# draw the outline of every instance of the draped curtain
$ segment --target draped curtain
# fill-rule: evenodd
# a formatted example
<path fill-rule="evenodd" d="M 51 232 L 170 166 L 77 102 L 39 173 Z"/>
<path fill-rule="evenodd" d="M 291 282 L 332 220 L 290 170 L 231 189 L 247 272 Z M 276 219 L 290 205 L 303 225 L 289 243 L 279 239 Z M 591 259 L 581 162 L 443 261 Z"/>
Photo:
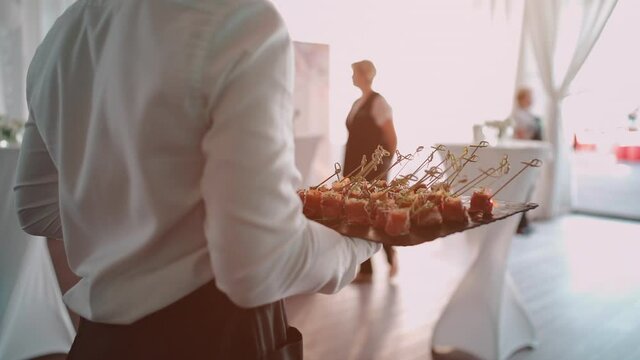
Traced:
<path fill-rule="evenodd" d="M 553 158 L 547 170 L 549 176 L 542 184 L 542 216 L 548 218 L 571 210 L 571 169 L 569 158 L 571 144 L 569 136 L 565 132 L 562 116 L 563 99 L 567 96 L 572 82 L 592 50 L 618 1 L 616 0 L 526 0 L 523 27 L 524 40 L 522 46 L 530 46 L 547 101 L 547 105 L 544 119 L 546 139 L 552 144 Z M 569 47 L 566 41 L 559 46 L 559 41 L 571 38 L 570 34 L 575 34 Z M 525 67 L 521 61 L 519 72 L 525 72 Z"/>

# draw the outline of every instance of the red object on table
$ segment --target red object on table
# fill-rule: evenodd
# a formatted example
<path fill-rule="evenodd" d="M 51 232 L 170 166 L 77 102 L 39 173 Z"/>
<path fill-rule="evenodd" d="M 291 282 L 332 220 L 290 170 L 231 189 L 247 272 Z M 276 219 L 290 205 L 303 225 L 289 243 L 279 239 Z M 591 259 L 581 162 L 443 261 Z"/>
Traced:
<path fill-rule="evenodd" d="M 574 141 L 573 146 L 575 151 L 594 151 L 598 150 L 596 144 L 592 143 L 587 143 L 581 142 L 576 134 L 574 134 L 573 143 Z"/>
<path fill-rule="evenodd" d="M 616 149 L 616 156 L 617 160 L 621 161 L 625 161 L 640 162 L 640 146 L 618 146 Z"/>

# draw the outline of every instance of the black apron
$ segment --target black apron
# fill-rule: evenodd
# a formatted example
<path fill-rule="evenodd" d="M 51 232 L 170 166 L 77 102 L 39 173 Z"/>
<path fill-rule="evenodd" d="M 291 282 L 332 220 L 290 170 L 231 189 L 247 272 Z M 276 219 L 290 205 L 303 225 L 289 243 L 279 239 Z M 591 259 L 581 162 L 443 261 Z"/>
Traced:
<path fill-rule="evenodd" d="M 369 162 L 373 153 L 379 144 L 389 152 L 389 146 L 384 141 L 382 129 L 377 124 L 372 114 L 372 107 L 375 100 L 380 95 L 374 91 L 359 108 L 351 121 L 347 120 L 347 126 L 349 133 L 345 154 L 343 173 L 345 177 L 361 165 L 362 156 L 365 154 Z M 391 164 L 391 156 L 383 158 L 383 163 L 379 165 L 376 170 L 370 172 L 366 177 L 367 180 L 372 180 L 388 169 Z M 372 274 L 373 270 L 371 260 L 367 259 L 361 264 L 360 273 Z M 395 253 L 392 246 L 386 244 L 383 247 L 388 261 L 391 265 Z M 387 176 L 380 178 L 383 180 L 387 180 Z"/>
<path fill-rule="evenodd" d="M 215 287 L 215 283 L 211 282 L 176 302 L 129 325 L 115 325 L 98 323 L 83 319 L 67 359 L 72 360 L 172 360 L 181 359 L 198 360 L 202 359 L 293 360 L 302 359 L 302 336 L 298 330 L 288 326 L 283 301 L 249 309 L 240 308 L 231 302 L 228 297 Z"/>
<path fill-rule="evenodd" d="M 352 120 L 347 122 L 347 127 L 349 134 L 345 152 L 345 157 L 343 169 L 343 174 L 346 176 L 360 166 L 363 155 L 366 155 L 368 161 L 373 153 L 378 145 L 382 145 L 385 149 L 389 150 L 389 146 L 384 141 L 382 129 L 378 126 L 371 112 L 374 101 L 380 94 L 373 92 L 362 104 L 354 115 Z M 371 180 L 383 172 L 387 170 L 390 165 L 391 157 L 384 157 L 383 163 L 378 165 L 377 169 L 368 174 L 367 180 Z"/>

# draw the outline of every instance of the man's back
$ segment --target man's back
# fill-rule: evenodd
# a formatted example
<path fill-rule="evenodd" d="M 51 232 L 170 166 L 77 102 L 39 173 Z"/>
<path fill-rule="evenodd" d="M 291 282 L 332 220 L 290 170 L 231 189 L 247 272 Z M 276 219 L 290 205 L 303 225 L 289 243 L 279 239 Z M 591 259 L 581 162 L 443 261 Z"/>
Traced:
<path fill-rule="evenodd" d="M 79 1 L 61 17 L 38 50 L 29 73 L 28 96 L 30 109 L 59 173 L 59 195 L 61 200 L 60 214 L 71 267 L 84 278 L 67 296 L 67 302 L 84 317 L 128 322 L 139 316 L 134 310 L 113 319 L 112 311 L 130 306 L 140 297 L 138 289 L 154 286 L 154 295 L 147 300 L 151 309 L 161 307 L 175 292 L 174 286 L 183 287 L 182 292 L 191 291 L 212 278 L 203 224 L 205 214 L 200 188 L 204 158 L 200 148 L 202 139 L 210 124 L 204 111 L 211 83 L 201 83 L 206 78 L 203 67 L 208 48 L 242 11 L 243 3 L 215 7 L 216 13 L 176 2 L 149 0 L 145 1 Z M 109 302 L 86 305 L 86 298 L 110 298 Z M 171 271 L 173 267 L 184 271 Z"/>
<path fill-rule="evenodd" d="M 291 116 L 292 56 L 287 31 L 275 10 L 266 0 L 227 1 L 79 0 L 57 21 L 34 57 L 28 76 L 28 100 L 30 111 L 16 188 L 18 208 L 24 228 L 34 234 L 64 238 L 70 266 L 83 279 L 64 296 L 68 305 L 86 319 L 108 323 L 127 324 L 172 303 L 211 280 L 237 304 L 247 308 L 270 303 L 291 294 L 314 291 L 334 292 L 350 281 L 358 263 L 368 257 L 376 246 L 343 237 L 303 218 L 295 189 L 300 180 L 294 165 Z"/>

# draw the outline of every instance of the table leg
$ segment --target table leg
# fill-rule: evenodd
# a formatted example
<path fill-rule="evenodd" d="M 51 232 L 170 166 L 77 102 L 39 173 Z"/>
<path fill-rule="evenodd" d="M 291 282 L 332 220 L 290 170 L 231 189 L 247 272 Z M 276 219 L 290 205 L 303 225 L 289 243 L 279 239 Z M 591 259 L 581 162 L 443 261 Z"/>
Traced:
<path fill-rule="evenodd" d="M 498 360 L 505 360 L 516 351 L 523 348 L 536 346 L 535 330 L 506 270 L 506 266 L 511 242 L 519 218 L 514 217 L 471 231 L 468 235 L 471 241 L 480 241 L 480 247 L 476 258 L 450 300 L 436 326 L 433 338 L 433 349 L 435 353 L 443 352 L 465 354 L 464 356 L 451 356 L 446 358 Z"/>

